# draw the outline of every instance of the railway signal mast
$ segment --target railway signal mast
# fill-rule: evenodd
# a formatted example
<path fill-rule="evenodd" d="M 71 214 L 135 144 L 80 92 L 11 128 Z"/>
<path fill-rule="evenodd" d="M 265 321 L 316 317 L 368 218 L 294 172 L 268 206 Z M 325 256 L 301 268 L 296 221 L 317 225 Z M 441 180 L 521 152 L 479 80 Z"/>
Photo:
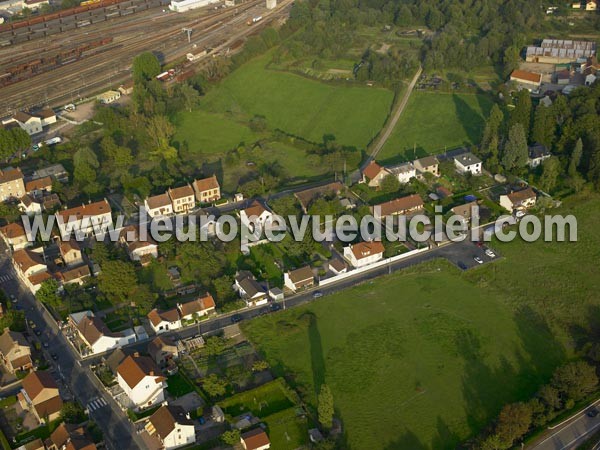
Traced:
<path fill-rule="evenodd" d="M 182 31 L 186 33 L 187 33 L 188 41 L 188 43 L 191 43 L 191 36 L 193 29 L 191 28 L 182 28 Z"/>

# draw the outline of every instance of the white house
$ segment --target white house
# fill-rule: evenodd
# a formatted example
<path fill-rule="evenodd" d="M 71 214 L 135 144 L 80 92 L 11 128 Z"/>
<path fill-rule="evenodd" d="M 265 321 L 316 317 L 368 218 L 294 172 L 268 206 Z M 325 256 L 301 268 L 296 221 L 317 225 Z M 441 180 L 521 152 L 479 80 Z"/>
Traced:
<path fill-rule="evenodd" d="M 160 334 L 169 331 L 178 329 L 182 327 L 178 309 L 174 308 L 163 312 L 154 309 L 148 313 L 147 317 L 152 328 L 156 334 Z"/>
<path fill-rule="evenodd" d="M 43 131 L 42 121 L 40 117 L 34 116 L 21 111 L 18 111 L 13 117 L 14 121 L 16 121 L 21 128 L 26 131 L 29 135 L 33 135 L 39 133 Z"/>
<path fill-rule="evenodd" d="M 157 440 L 158 448 L 166 450 L 170 450 L 194 443 L 196 439 L 196 435 L 194 423 L 189 416 L 181 406 L 170 405 L 166 405 L 159 408 L 155 413 L 151 415 L 145 426 L 145 431 L 152 437 Z"/>
<path fill-rule="evenodd" d="M 23 175 L 20 168 L 7 168 L 3 169 L 0 169 L 0 203 L 9 200 L 21 198 L 26 193 L 23 179 Z"/>
<path fill-rule="evenodd" d="M 284 284 L 287 288 L 293 292 L 303 289 L 309 288 L 315 285 L 315 281 L 314 274 L 310 266 L 305 266 L 298 269 L 292 270 L 284 273 Z"/>
<path fill-rule="evenodd" d="M 189 302 L 177 305 L 180 315 L 182 320 L 190 321 L 195 320 L 196 316 L 201 316 L 208 315 L 215 312 L 216 304 L 211 294 L 208 293 L 203 296 Z"/>
<path fill-rule="evenodd" d="M 585 85 L 587 86 L 591 86 L 596 81 L 597 77 L 597 75 L 591 73 L 585 76 Z"/>
<path fill-rule="evenodd" d="M 22 249 L 14 252 L 12 261 L 15 272 L 21 281 L 28 287 L 31 292 L 35 294 L 40 287 L 42 283 L 51 277 L 47 270 L 47 266 L 44 261 L 43 255 L 30 249 Z"/>
<path fill-rule="evenodd" d="M 533 190 L 533 189 L 529 187 L 523 190 L 515 192 L 510 193 L 506 195 L 501 195 L 499 200 L 500 205 L 511 213 L 515 212 L 524 211 L 536 205 L 537 196 Z"/>
<path fill-rule="evenodd" d="M 110 331 L 103 321 L 97 317 L 90 311 L 86 311 L 84 315 L 78 316 L 78 321 L 75 325 L 79 335 L 84 345 L 88 346 L 90 354 L 96 354 L 100 353 L 135 342 L 135 334 L 130 335 L 123 332 L 115 333 Z"/>
<path fill-rule="evenodd" d="M 262 234 L 263 230 L 271 224 L 273 217 L 272 212 L 266 209 L 261 203 L 256 200 L 254 200 L 249 207 L 240 211 L 240 215 L 241 223 L 258 239 Z"/>
<path fill-rule="evenodd" d="M 131 225 L 124 228 L 121 232 L 119 238 L 119 243 L 124 247 L 128 254 L 129 258 L 133 261 L 147 260 L 147 258 L 152 258 L 156 259 L 158 256 L 158 244 L 149 236 L 148 236 L 142 240 L 140 237 L 138 227 L 134 225 Z"/>
<path fill-rule="evenodd" d="M 396 176 L 399 182 L 403 184 L 408 183 L 411 179 L 416 177 L 417 174 L 415 166 L 410 162 L 408 162 L 396 166 L 388 167 L 387 169 L 392 175 Z"/>
<path fill-rule="evenodd" d="M 370 187 L 379 187 L 384 178 L 391 175 L 390 171 L 384 167 L 380 166 L 376 161 L 372 161 L 365 168 L 362 172 L 362 182 L 367 184 Z"/>
<path fill-rule="evenodd" d="M 37 215 L 42 215 L 42 206 L 39 202 L 35 200 L 29 195 L 25 195 L 19 199 L 18 208 L 20 211 L 30 217 Z"/>
<path fill-rule="evenodd" d="M 467 152 L 457 156 L 454 159 L 455 166 L 459 172 L 463 174 L 470 173 L 473 175 L 481 175 L 482 171 L 482 161 L 477 157 L 471 153 Z"/>
<path fill-rule="evenodd" d="M 146 198 L 144 204 L 146 212 L 150 218 L 158 218 L 165 217 L 173 215 L 173 206 L 170 198 L 168 193 L 162 194 Z"/>
<path fill-rule="evenodd" d="M 105 199 L 94 203 L 84 204 L 80 206 L 56 212 L 57 223 L 61 236 L 65 238 L 74 232 L 87 235 L 106 232 L 112 223 L 111 210 L 110 203 Z"/>
<path fill-rule="evenodd" d="M 537 167 L 543 163 L 543 161 L 551 157 L 551 154 L 545 146 L 541 144 L 537 143 L 536 144 L 528 148 L 528 160 L 527 165 L 532 168 Z"/>
<path fill-rule="evenodd" d="M 235 278 L 234 288 L 249 307 L 263 305 L 268 303 L 268 295 L 249 271 L 241 271 Z"/>
<path fill-rule="evenodd" d="M 333 259 L 329 261 L 329 267 L 330 271 L 336 275 L 338 275 L 342 273 L 347 273 L 348 269 L 347 263 L 338 258 L 333 258 Z"/>
<path fill-rule="evenodd" d="M 189 184 L 187 185 L 175 188 L 169 188 L 167 192 L 171 200 L 173 208 L 173 212 L 176 214 L 185 214 L 189 211 L 194 209 L 195 205 L 195 194 L 193 189 Z"/>
<path fill-rule="evenodd" d="M 373 241 L 371 242 L 362 242 L 345 247 L 344 248 L 343 256 L 353 267 L 360 268 L 374 263 L 383 259 L 383 256 L 385 249 L 382 243 L 378 241 Z"/>
<path fill-rule="evenodd" d="M 255 428 L 255 429 L 242 433 L 240 438 L 241 444 L 244 450 L 266 450 L 270 449 L 271 444 L 268 436 L 265 431 L 261 428 Z"/>
<path fill-rule="evenodd" d="M 0 228 L 0 237 L 2 237 L 8 247 L 14 251 L 19 250 L 32 245 L 32 238 L 30 233 L 27 233 L 23 226 L 19 223 L 13 222 L 15 223 L 10 223 Z"/>
<path fill-rule="evenodd" d="M 126 358 L 117 368 L 117 380 L 119 385 L 130 399 L 132 407 L 137 410 L 146 409 L 163 402 L 165 399 L 164 389 L 166 388 L 166 379 L 161 373 L 160 369 L 152 358 L 135 353 Z"/>

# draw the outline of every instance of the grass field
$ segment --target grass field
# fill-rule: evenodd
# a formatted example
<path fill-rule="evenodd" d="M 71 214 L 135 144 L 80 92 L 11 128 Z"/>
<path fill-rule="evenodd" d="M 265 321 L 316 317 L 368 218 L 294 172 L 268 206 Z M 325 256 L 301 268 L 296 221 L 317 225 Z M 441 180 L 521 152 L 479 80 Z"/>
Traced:
<path fill-rule="evenodd" d="M 391 136 L 377 158 L 383 161 L 399 161 L 415 158 L 413 149 L 416 145 L 416 157 L 443 152 L 445 146 L 450 149 L 460 146 L 478 143 L 482 133 L 485 119 L 488 115 L 492 105 L 491 99 L 483 95 L 467 94 L 453 94 L 422 92 L 414 92 L 411 97 Z"/>
<path fill-rule="evenodd" d="M 477 432 L 493 418 L 504 403 L 528 398 L 547 380 L 555 366 L 571 356 L 585 330 L 597 324 L 600 300 L 595 294 L 600 288 L 600 272 L 594 264 L 600 254 L 600 238 L 593 230 L 600 217 L 600 197 L 571 199 L 560 212 L 578 217 L 579 243 L 526 243 L 493 244 L 504 259 L 463 274 L 443 261 L 427 264 L 353 288 L 303 307 L 256 320 L 244 325 L 245 332 L 265 355 L 274 369 L 297 385 L 306 401 L 314 406 L 318 387 L 325 381 L 332 389 L 337 410 L 347 433 L 346 449 L 448 449 Z"/>
<path fill-rule="evenodd" d="M 270 54 L 251 61 L 235 71 L 205 96 L 201 108 L 207 111 L 251 117 L 256 114 L 265 116 L 270 127 L 277 128 L 312 141 L 321 142 L 325 134 L 332 134 L 342 144 L 364 148 L 382 126 L 389 112 L 394 95 L 390 90 L 377 88 L 336 86 L 309 79 L 289 73 L 265 69 Z"/>

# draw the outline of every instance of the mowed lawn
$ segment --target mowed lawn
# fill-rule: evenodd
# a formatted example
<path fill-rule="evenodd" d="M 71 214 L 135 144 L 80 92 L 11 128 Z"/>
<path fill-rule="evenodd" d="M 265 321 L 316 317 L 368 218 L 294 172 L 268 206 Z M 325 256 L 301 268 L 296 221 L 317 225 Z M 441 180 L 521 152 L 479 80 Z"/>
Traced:
<path fill-rule="evenodd" d="M 484 124 L 492 105 L 491 99 L 485 95 L 467 94 L 455 94 L 420 92 L 413 92 L 406 108 L 399 120 L 392 134 L 377 158 L 383 161 L 400 161 L 415 158 L 413 150 L 416 146 L 416 157 L 444 152 L 445 146 L 450 149 L 465 145 L 477 144 L 482 136 Z"/>
<path fill-rule="evenodd" d="M 255 59 L 236 70 L 205 96 L 201 107 L 207 111 L 245 115 L 249 118 L 256 114 L 265 116 L 270 127 L 279 129 L 315 142 L 321 142 L 326 134 L 334 135 L 339 143 L 364 148 L 383 125 L 389 112 L 393 98 L 393 93 L 386 89 L 370 87 L 352 87 L 329 84 L 286 72 L 265 69 L 271 55 L 267 55 Z"/>
<path fill-rule="evenodd" d="M 394 274 L 322 299 L 310 305 L 256 320 L 244 325 L 244 331 L 266 356 L 273 368 L 294 381 L 310 404 L 316 406 L 315 388 L 325 382 L 332 388 L 336 407 L 347 431 L 348 449 L 449 449 L 472 434 L 494 416 L 505 401 L 528 397 L 551 370 L 556 355 L 539 342 L 539 347 L 532 348 L 522 342 L 531 325 L 519 322 L 498 296 L 491 294 L 467 281 L 449 264 L 439 261 L 413 273 Z M 533 362 L 540 372 L 532 374 L 528 367 Z"/>

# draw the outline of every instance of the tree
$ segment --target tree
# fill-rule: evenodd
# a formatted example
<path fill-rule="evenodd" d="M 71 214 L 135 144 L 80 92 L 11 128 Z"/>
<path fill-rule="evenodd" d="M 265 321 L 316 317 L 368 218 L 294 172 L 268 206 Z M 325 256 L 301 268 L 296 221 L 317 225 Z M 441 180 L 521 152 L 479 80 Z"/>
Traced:
<path fill-rule="evenodd" d="M 72 402 L 64 402 L 60 412 L 60 416 L 63 421 L 72 424 L 79 424 L 86 420 L 86 416 L 84 411 L 82 407 L 78 403 Z"/>
<path fill-rule="evenodd" d="M 228 384 L 226 380 L 220 378 L 214 373 L 205 377 L 201 382 L 203 390 L 211 397 L 218 397 L 223 395 L 227 392 L 227 388 Z"/>
<path fill-rule="evenodd" d="M 559 391 L 555 388 L 550 385 L 544 385 L 540 390 L 536 396 L 545 404 L 547 412 L 553 412 L 553 411 L 561 409 L 562 404 Z"/>
<path fill-rule="evenodd" d="M 516 123 L 510 130 L 508 140 L 505 145 L 502 157 L 502 166 L 509 172 L 515 169 L 518 169 L 526 165 L 528 158 L 528 150 L 527 143 L 523 126 L 519 123 Z"/>
<path fill-rule="evenodd" d="M 540 179 L 540 185 L 545 191 L 549 192 L 553 190 L 561 173 L 561 167 L 558 158 L 553 156 L 545 160 L 542 165 L 543 169 L 542 175 Z"/>
<path fill-rule="evenodd" d="M 516 106 L 511 112 L 509 124 L 509 129 L 512 129 L 516 124 L 520 124 L 522 126 L 526 141 L 529 134 L 531 119 L 532 104 L 529 91 L 525 90 L 519 91 L 516 100 Z"/>
<path fill-rule="evenodd" d="M 325 383 L 321 387 L 318 397 L 318 419 L 320 424 L 326 429 L 330 429 L 333 423 L 334 407 L 333 396 L 329 387 Z"/>
<path fill-rule="evenodd" d="M 579 401 L 596 389 L 598 384 L 598 379 L 595 368 L 589 364 L 583 361 L 575 361 L 567 364 L 558 368 L 554 373 L 550 384 L 559 391 L 563 399 L 568 400 Z"/>
<path fill-rule="evenodd" d="M 186 109 L 191 113 L 192 109 L 198 105 L 200 101 L 200 96 L 199 92 L 190 85 L 186 83 L 178 85 L 177 92 L 181 98 Z"/>
<path fill-rule="evenodd" d="M 257 360 L 259 361 L 255 361 L 252 366 L 252 371 L 257 372 L 259 372 L 265 370 L 269 368 L 269 364 L 264 360 Z"/>
<path fill-rule="evenodd" d="M 175 129 L 173 125 L 166 116 L 158 115 L 157 116 L 153 116 L 148 119 L 146 130 L 154 145 L 154 149 L 150 152 L 150 156 L 154 159 L 169 161 L 174 161 L 177 157 L 177 150 L 169 144 L 173 135 L 174 135 Z"/>
<path fill-rule="evenodd" d="M 498 105 L 494 104 L 490 112 L 483 134 L 481 146 L 482 152 L 484 156 L 488 156 L 491 152 L 491 147 L 494 146 L 497 153 L 497 148 L 500 129 L 504 120 L 504 114 Z"/>
<path fill-rule="evenodd" d="M 50 278 L 42 283 L 39 290 L 36 292 L 35 296 L 37 300 L 47 305 L 56 310 L 61 308 L 63 304 L 58 292 L 59 287 L 58 283 L 54 278 Z"/>
<path fill-rule="evenodd" d="M 145 284 L 141 284 L 136 287 L 131 296 L 134 299 L 135 307 L 139 316 L 146 316 L 152 309 L 156 300 L 156 295 L 150 290 L 149 286 Z"/>
<path fill-rule="evenodd" d="M 384 177 L 380 185 L 381 191 L 384 193 L 390 193 L 397 192 L 400 188 L 400 183 L 397 177 L 393 175 L 389 175 L 385 177 Z"/>
<path fill-rule="evenodd" d="M 541 104 L 539 104 L 535 112 L 532 133 L 532 142 L 538 142 L 548 147 L 549 147 L 553 144 L 556 126 L 556 121 L 551 108 Z"/>
<path fill-rule="evenodd" d="M 226 444 L 232 446 L 234 446 L 240 443 L 240 436 L 241 438 L 240 430 L 236 429 L 232 429 L 232 430 L 225 431 L 221 436 L 221 440 Z"/>
<path fill-rule="evenodd" d="M 496 433 L 504 443 L 508 446 L 507 448 L 511 447 L 514 442 L 522 437 L 530 428 L 532 419 L 532 412 L 529 404 L 519 402 L 507 405 L 504 406 L 500 413 L 496 427 Z"/>
<path fill-rule="evenodd" d="M 583 152 L 583 143 L 581 138 L 579 138 L 576 143 L 573 149 L 570 160 L 568 168 L 568 175 L 574 179 L 578 173 L 578 168 L 580 164 Z"/>
<path fill-rule="evenodd" d="M 4 219 L 4 221 L 9 222 L 14 222 L 20 217 L 21 213 L 17 205 L 13 203 L 0 203 L 0 218 Z"/>
<path fill-rule="evenodd" d="M 160 63 L 157 57 L 150 52 L 144 52 L 134 58 L 132 66 L 132 70 L 134 82 L 138 83 L 152 79 L 161 72 L 161 67 Z"/>
<path fill-rule="evenodd" d="M 111 301 L 116 303 L 123 301 L 128 298 L 137 287 L 137 279 L 133 264 L 118 260 L 113 261 L 106 261 L 101 267 L 101 272 L 98 278 L 98 287 Z"/>
<path fill-rule="evenodd" d="M 227 347 L 227 340 L 219 336 L 212 336 L 207 338 L 205 343 L 204 350 L 208 356 L 213 356 L 211 357 L 217 356 L 223 353 Z"/>

